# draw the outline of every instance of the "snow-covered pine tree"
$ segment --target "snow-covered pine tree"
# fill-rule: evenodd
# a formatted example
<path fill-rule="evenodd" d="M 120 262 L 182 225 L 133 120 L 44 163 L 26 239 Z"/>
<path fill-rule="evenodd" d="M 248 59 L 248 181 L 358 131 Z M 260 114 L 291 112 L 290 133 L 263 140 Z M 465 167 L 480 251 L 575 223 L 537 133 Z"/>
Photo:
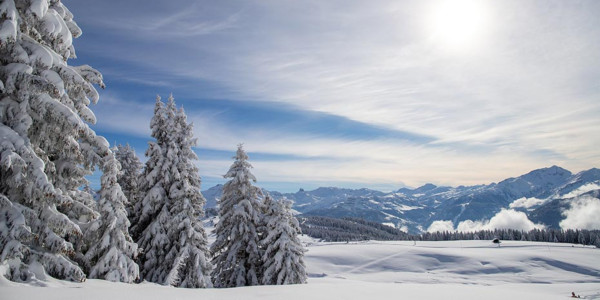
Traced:
<path fill-rule="evenodd" d="M 128 233 L 129 225 L 125 208 L 127 200 L 120 188 L 117 179 L 120 166 L 113 153 L 108 153 L 104 156 L 101 168 L 103 172 L 98 204 L 101 217 L 93 222 L 86 232 L 87 247 L 84 259 L 89 277 L 114 281 L 131 283 L 139 278 L 139 267 L 134 261 L 138 254 L 138 248 Z"/>
<path fill-rule="evenodd" d="M 125 146 L 118 145 L 112 149 L 121 166 L 121 171 L 117 177 L 118 182 L 124 194 L 128 201 L 127 210 L 129 216 L 133 215 L 133 209 L 135 205 L 140 199 L 140 189 L 139 184 L 142 168 L 142 164 L 136 154 L 134 149 L 127 144 Z"/>
<path fill-rule="evenodd" d="M 262 237 L 260 246 L 264 249 L 262 258 L 264 267 L 262 278 L 262 284 L 267 285 L 272 285 L 295 284 L 306 283 L 307 276 L 303 259 L 305 250 L 302 244 L 298 238 L 298 235 L 301 231 L 298 221 L 291 213 L 291 202 L 285 199 L 277 201 L 272 199 L 270 195 L 266 194 L 264 206 L 265 211 L 263 220 L 266 234 Z"/>
<path fill-rule="evenodd" d="M 149 207 L 142 207 L 142 213 L 147 215 L 156 209 L 156 216 L 149 218 L 150 222 L 141 233 L 139 243 L 144 249 L 142 273 L 144 279 L 162 284 L 183 287 L 213 287 L 209 274 L 212 267 L 208 259 L 208 250 L 206 234 L 199 219 L 203 214 L 204 199 L 200 192 L 200 180 L 197 167 L 192 162 L 198 158 L 191 148 L 197 143 L 193 136 L 192 125 L 187 123 L 186 115 L 183 110 L 177 111 L 173 97 L 171 96 L 165 109 L 158 98 L 153 124 L 164 129 L 155 131 L 157 142 L 151 144 L 148 152 L 152 155 L 149 160 L 161 173 L 155 175 L 155 170 L 149 169 L 145 170 L 147 186 L 151 188 L 144 201 Z"/>
<path fill-rule="evenodd" d="M 59 0 L 41 1 L 17 0 L 2 0 L 0 5 L 0 134 L 0 214 L 3 228 L 0 232 L 0 263 L 8 263 L 9 267 L 3 275 L 12 280 L 31 280 L 40 272 L 45 272 L 54 277 L 79 281 L 85 280 L 84 272 L 71 259 L 79 255 L 72 243 L 79 241 L 82 234 L 81 227 L 99 215 L 93 210 L 94 202 L 92 196 L 79 188 L 87 182 L 84 177 L 100 162 L 103 153 L 111 152 L 105 139 L 97 136 L 86 123 L 95 123 L 95 116 L 87 106 L 99 98 L 93 84 L 104 87 L 101 73 L 88 66 L 68 66 L 67 60 L 76 56 L 71 40 L 81 35 L 81 30 L 73 20 L 73 16 Z"/>
<path fill-rule="evenodd" d="M 215 267 L 212 274 L 215 287 L 232 287 L 256 285 L 260 283 L 262 267 L 262 262 L 259 244 L 258 227 L 260 223 L 262 206 L 262 191 L 251 184 L 257 180 L 250 171 L 251 165 L 248 161 L 248 157 L 240 143 L 238 147 L 234 162 L 224 178 L 232 178 L 223 186 L 223 194 L 219 201 L 219 215 L 220 219 L 215 228 L 216 240 L 212 245 L 211 250 Z"/>
<path fill-rule="evenodd" d="M 193 129 L 192 124 L 188 124 L 186 115 L 182 107 L 175 116 L 176 144 L 179 150 L 176 168 L 179 176 L 175 178 L 168 191 L 170 204 L 170 221 L 167 229 L 167 233 L 171 241 L 171 248 L 166 257 L 166 262 L 172 266 L 165 283 L 181 287 L 194 288 L 212 287 L 210 272 L 212 268 L 209 257 L 207 237 L 200 218 L 204 216 L 203 207 L 206 201 L 200 192 L 201 182 L 198 169 L 193 161 L 198 159 L 192 148 L 198 142 L 193 136 Z M 168 107 L 175 106 L 171 95 Z"/>
<path fill-rule="evenodd" d="M 164 105 L 159 95 L 157 96 L 153 115 L 150 125 L 155 141 L 148 142 L 149 146 L 145 153 L 148 158 L 146 162 L 141 181 L 141 193 L 144 197 L 135 205 L 132 221 L 131 233 L 141 249 L 142 253 L 139 258 L 139 262 L 141 278 L 154 282 L 164 281 L 165 273 L 160 267 L 166 255 L 169 242 L 166 232 L 166 228 L 170 216 L 167 204 L 168 200 L 167 189 L 171 183 L 170 168 L 171 163 L 166 161 L 172 157 L 167 157 L 167 146 L 174 146 L 168 139 L 168 130 L 173 128 L 173 120 L 169 120 Z"/>
<path fill-rule="evenodd" d="M 166 201 L 166 192 L 163 183 L 164 174 L 163 169 L 165 157 L 165 153 L 163 149 L 167 144 L 167 126 L 166 121 L 165 108 L 160 96 L 157 96 L 155 105 L 154 114 L 150 124 L 152 134 L 150 135 L 156 140 L 150 142 L 145 154 L 148 159 L 139 182 L 140 194 L 140 199 L 133 205 L 133 213 L 129 216 L 131 224 L 131 228 L 130 232 L 134 240 L 139 244 L 139 238 L 153 220 L 155 220 Z"/>

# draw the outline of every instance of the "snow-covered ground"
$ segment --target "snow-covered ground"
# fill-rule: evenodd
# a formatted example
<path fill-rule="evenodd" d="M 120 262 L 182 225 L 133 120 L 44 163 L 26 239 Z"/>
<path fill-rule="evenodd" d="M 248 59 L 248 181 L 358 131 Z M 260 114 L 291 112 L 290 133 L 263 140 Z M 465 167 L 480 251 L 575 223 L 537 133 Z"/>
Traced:
<path fill-rule="evenodd" d="M 504 241 L 499 248 L 488 241 L 417 242 L 400 241 L 392 242 L 322 243 L 304 239 L 308 244 L 308 251 L 305 258 L 310 276 L 308 284 L 288 286 L 266 286 L 223 289 L 181 289 L 146 283 L 133 285 L 94 280 L 78 283 L 50 280 L 36 284 L 21 284 L 0 280 L 0 300 L 24 299 L 66 300 L 165 299 L 287 299 L 315 300 L 320 299 L 515 299 L 567 299 L 573 291 L 586 299 L 600 299 L 600 250 L 579 245 Z"/>

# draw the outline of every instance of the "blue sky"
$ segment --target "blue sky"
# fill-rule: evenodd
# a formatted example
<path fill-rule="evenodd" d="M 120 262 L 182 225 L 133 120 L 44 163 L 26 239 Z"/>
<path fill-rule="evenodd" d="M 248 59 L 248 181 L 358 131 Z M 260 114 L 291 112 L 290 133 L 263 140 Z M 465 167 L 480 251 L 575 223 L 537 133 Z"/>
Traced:
<path fill-rule="evenodd" d="M 249 153 L 259 185 L 271 190 L 292 191 L 323 186 L 362 187 L 389 190 L 431 182 L 438 185 L 485 184 L 555 164 L 576 171 L 596 167 L 600 161 L 600 25 L 598 1 L 485 1 L 466 0 L 446 1 L 219 1 L 63 0 L 84 32 L 74 43 L 78 57 L 70 64 L 90 64 L 103 73 L 107 87 L 93 109 L 99 122 L 92 127 L 112 143 L 130 143 L 142 158 L 150 137 L 148 127 L 157 93 L 165 99 L 172 92 L 178 105 L 183 105 L 198 137 L 199 166 L 204 189 L 224 181 L 220 176 L 226 172 L 237 144 L 242 142 Z"/>

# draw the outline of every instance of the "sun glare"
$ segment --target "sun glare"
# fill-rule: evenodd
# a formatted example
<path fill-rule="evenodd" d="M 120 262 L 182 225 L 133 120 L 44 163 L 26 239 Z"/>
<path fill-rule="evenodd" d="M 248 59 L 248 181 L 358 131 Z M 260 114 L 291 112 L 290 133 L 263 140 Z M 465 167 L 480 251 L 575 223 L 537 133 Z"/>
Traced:
<path fill-rule="evenodd" d="M 432 9 L 432 13 L 430 23 L 433 33 L 433 38 L 444 46 L 456 49 L 468 47 L 474 45 L 481 36 L 482 31 L 486 28 L 486 10 L 481 0 L 445 0 L 435 5 Z"/>

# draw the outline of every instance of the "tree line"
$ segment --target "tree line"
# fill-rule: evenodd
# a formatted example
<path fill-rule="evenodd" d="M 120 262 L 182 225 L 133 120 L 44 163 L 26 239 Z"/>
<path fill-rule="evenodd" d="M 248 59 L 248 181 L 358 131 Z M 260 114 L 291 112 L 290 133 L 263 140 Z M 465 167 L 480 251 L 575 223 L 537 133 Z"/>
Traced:
<path fill-rule="evenodd" d="M 457 232 L 453 231 L 435 232 L 428 232 L 416 236 L 418 240 L 427 241 L 467 240 L 490 240 L 497 238 L 501 240 L 522 241 L 547 242 L 566 243 L 588 245 L 592 245 L 600 248 L 600 230 L 570 229 L 534 229 L 530 231 L 525 231 L 510 229 L 496 229 L 492 230 L 483 230 L 472 232 Z"/>
<path fill-rule="evenodd" d="M 299 216 L 302 232 L 307 235 L 325 241 L 335 242 L 373 240 L 396 240 L 429 241 L 474 240 L 492 240 L 496 238 L 502 240 L 548 242 L 592 245 L 600 248 L 600 230 L 570 229 L 534 229 L 530 231 L 525 231 L 510 229 L 483 230 L 471 232 L 448 231 L 426 232 L 419 234 L 409 234 L 396 228 L 358 218 L 335 218 L 319 216 Z"/>
<path fill-rule="evenodd" d="M 359 218 L 336 218 L 317 216 L 302 216 L 298 217 L 303 234 L 326 241 L 338 242 L 347 241 L 374 240 L 408 240 L 408 234 L 390 226 L 386 226 L 376 222 L 369 221 Z"/>

